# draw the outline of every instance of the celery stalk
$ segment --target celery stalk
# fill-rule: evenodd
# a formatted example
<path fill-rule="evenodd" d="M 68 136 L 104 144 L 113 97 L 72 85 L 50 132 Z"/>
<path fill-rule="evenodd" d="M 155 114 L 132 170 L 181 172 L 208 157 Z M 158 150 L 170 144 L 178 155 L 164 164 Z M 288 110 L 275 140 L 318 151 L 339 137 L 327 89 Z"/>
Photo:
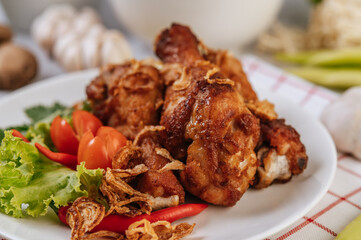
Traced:
<path fill-rule="evenodd" d="M 310 81 L 314 83 L 328 87 L 337 88 L 346 88 L 358 85 L 361 85 L 361 69 L 350 69 L 344 68 L 332 69 L 328 68 L 308 67 L 298 67 L 294 68 L 288 69 L 288 71 L 300 77 Z"/>
<path fill-rule="evenodd" d="M 348 48 L 346 49 L 325 50 L 313 51 L 309 51 L 294 53 L 283 53 L 276 55 L 276 59 L 281 61 L 311 66 L 336 67 L 348 66 L 351 67 L 361 67 L 361 48 Z"/>

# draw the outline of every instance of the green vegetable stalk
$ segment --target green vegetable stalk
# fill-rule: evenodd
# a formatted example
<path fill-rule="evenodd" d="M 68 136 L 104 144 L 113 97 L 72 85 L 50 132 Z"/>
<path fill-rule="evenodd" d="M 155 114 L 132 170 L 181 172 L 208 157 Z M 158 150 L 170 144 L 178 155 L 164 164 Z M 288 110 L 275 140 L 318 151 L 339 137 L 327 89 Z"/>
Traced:
<path fill-rule="evenodd" d="M 281 61 L 302 65 L 294 68 L 286 69 L 290 72 L 298 76 L 314 83 L 328 87 L 337 88 L 347 88 L 359 85 L 361 85 L 361 48 L 350 48 L 346 49 L 324 50 L 302 52 L 290 54 L 279 54 L 275 57 Z"/>
<path fill-rule="evenodd" d="M 349 224 L 339 233 L 335 239 L 336 240 L 357 240 L 361 238 L 361 215 L 360 215 Z"/>
<path fill-rule="evenodd" d="M 308 80 L 314 83 L 328 87 L 335 88 L 347 88 L 358 85 L 361 85 L 361 69 L 332 69 L 328 68 L 310 67 L 298 67 L 296 68 L 292 68 L 288 69 L 289 72 L 294 74 L 300 77 Z"/>
<path fill-rule="evenodd" d="M 308 51 L 296 53 L 283 53 L 276 55 L 276 58 L 281 61 L 299 64 L 310 66 L 335 67 L 356 67 L 361 68 L 361 48 L 348 48 L 346 49 L 324 50 L 312 51 Z"/>

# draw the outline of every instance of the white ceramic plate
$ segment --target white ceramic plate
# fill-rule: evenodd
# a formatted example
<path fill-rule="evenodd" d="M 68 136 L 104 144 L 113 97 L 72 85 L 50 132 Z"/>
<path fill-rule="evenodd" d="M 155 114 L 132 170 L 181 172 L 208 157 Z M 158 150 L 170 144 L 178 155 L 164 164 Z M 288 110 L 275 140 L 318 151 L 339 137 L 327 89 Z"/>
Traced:
<path fill-rule="evenodd" d="M 194 232 L 190 238 L 195 239 L 259 239 L 264 238 L 288 226 L 307 213 L 322 197 L 328 189 L 333 179 L 336 167 L 336 151 L 330 136 L 321 124 L 301 108 L 279 95 L 270 93 L 259 86 L 255 86 L 260 98 L 266 98 L 275 103 L 277 112 L 298 130 L 305 145 L 309 156 L 309 164 L 304 173 L 295 177 L 288 184 L 276 184 L 264 190 L 248 190 L 235 207 L 227 208 L 211 206 L 199 215 L 185 220 L 188 222 L 197 224 Z M 37 83 L 17 91 L 0 101 L 0 127 L 24 123 L 26 118 L 23 112 L 23 108 L 37 104 L 51 104 L 55 101 L 70 105 L 77 101 L 85 98 L 85 87 L 92 78 L 97 74 L 97 70 L 83 72 L 60 76 Z M 42 239 L 62 240 L 70 238 L 70 230 L 60 222 L 51 210 L 49 214 L 44 217 L 33 219 L 29 218 L 23 219 L 16 219 L 0 214 L 0 233 L 11 239 L 43 240 Z"/>

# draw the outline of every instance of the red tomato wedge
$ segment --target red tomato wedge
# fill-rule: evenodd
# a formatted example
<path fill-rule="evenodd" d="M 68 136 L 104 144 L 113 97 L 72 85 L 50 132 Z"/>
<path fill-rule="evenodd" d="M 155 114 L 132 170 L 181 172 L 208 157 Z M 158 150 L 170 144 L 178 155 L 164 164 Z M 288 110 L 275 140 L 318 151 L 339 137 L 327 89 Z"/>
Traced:
<path fill-rule="evenodd" d="M 58 117 L 55 117 L 51 125 L 50 129 L 50 133 L 52 141 L 59 152 L 68 153 L 68 154 L 77 155 L 78 148 L 79 142 L 77 137 L 74 131 L 69 123 L 64 119 L 63 120 L 60 116 L 56 116 Z"/>
<path fill-rule="evenodd" d="M 119 132 L 114 128 L 103 126 L 100 120 L 91 113 L 81 110 L 73 111 L 72 118 L 74 129 L 71 126 L 67 121 L 59 116 L 55 117 L 51 125 L 50 132 L 52 140 L 55 146 L 60 153 L 65 153 L 77 156 L 77 163 L 85 162 L 85 168 L 92 169 L 101 168 L 105 169 L 111 166 L 112 159 L 120 148 L 126 145 L 127 139 Z"/>
<path fill-rule="evenodd" d="M 98 130 L 95 137 L 89 129 L 82 137 L 80 141 L 78 152 L 78 164 L 85 162 L 86 168 L 90 169 L 101 168 L 106 169 L 107 167 L 111 168 L 112 159 L 120 148 L 126 145 L 126 138 L 119 132 L 114 128 L 102 126 Z"/>
<path fill-rule="evenodd" d="M 73 112 L 72 116 L 72 120 L 74 128 L 75 131 L 80 138 L 89 130 L 94 134 L 92 135 L 96 135 L 98 129 L 103 125 L 101 121 L 96 117 L 92 114 L 86 111 L 82 110 L 78 110 Z"/>
<path fill-rule="evenodd" d="M 126 145 L 127 140 L 125 136 L 114 128 L 110 127 L 103 126 L 98 129 L 97 136 L 102 139 L 102 140 L 106 147 L 110 159 L 112 159 L 120 148 Z"/>
<path fill-rule="evenodd" d="M 80 141 L 78 153 L 78 164 L 82 163 L 80 162 L 85 162 L 85 167 L 88 169 L 92 169 L 101 168 L 106 169 L 107 167 L 111 167 L 111 160 L 108 156 L 108 154 L 105 146 L 102 140 L 98 137 L 94 137 L 94 136 L 90 130 L 89 131 L 85 133 L 82 137 Z"/>

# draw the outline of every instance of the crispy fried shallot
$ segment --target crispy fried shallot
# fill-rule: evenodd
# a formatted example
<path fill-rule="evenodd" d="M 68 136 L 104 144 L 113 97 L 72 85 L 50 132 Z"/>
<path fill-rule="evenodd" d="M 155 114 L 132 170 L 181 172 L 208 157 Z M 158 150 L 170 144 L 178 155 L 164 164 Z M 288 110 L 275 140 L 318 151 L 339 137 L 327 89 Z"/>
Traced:
<path fill-rule="evenodd" d="M 89 198 L 85 197 L 80 197 L 74 201 L 73 205 L 68 209 L 67 214 L 67 222 L 72 230 L 71 233 L 71 240 L 75 240 L 82 239 L 86 232 L 90 231 L 97 225 L 98 225 L 105 215 L 105 207 L 101 204 Z"/>
<path fill-rule="evenodd" d="M 105 174 L 101 185 L 100 190 L 107 199 L 110 208 L 106 215 L 114 213 L 127 216 L 132 217 L 145 213 L 149 214 L 152 210 L 149 195 L 140 192 L 134 189 L 126 183 L 126 179 L 130 177 L 136 176 L 149 170 L 145 165 L 141 164 L 142 165 L 138 165 L 132 169 L 110 169 L 108 168 Z"/>
<path fill-rule="evenodd" d="M 111 231 L 104 230 L 100 231 L 88 234 L 82 237 L 82 240 L 88 240 L 110 239 L 121 240 L 125 240 L 126 238 L 125 236 L 119 233 L 113 232 Z"/>
<path fill-rule="evenodd" d="M 182 73 L 179 79 L 178 79 L 173 83 L 173 87 L 174 91 L 180 91 L 185 89 L 189 87 L 191 83 L 190 79 L 189 79 L 187 70 L 184 66 L 182 72 Z"/>
<path fill-rule="evenodd" d="M 127 141 L 127 144 L 118 151 L 112 160 L 112 168 L 115 169 L 123 169 L 129 166 L 128 165 L 128 164 L 132 165 L 135 163 L 141 162 L 142 152 L 140 148 L 134 145 L 133 145 L 131 141 Z"/>
<path fill-rule="evenodd" d="M 184 170 L 185 166 L 182 162 L 173 158 L 168 151 L 164 148 L 156 148 L 155 150 L 157 154 L 171 161 L 165 165 L 160 169 L 159 168 L 158 172 L 163 172 L 169 170 Z"/>
<path fill-rule="evenodd" d="M 163 126 L 145 126 L 137 135 L 134 140 L 133 143 L 135 146 L 139 145 L 140 140 L 149 132 L 160 132 L 165 130 L 165 127 Z"/>
<path fill-rule="evenodd" d="M 190 234 L 193 230 L 195 224 L 191 225 L 187 223 L 183 223 L 173 226 L 169 222 L 165 221 L 159 221 L 151 224 L 148 220 L 144 219 L 130 225 L 126 233 L 126 238 L 131 240 L 146 239 L 150 239 L 154 240 L 161 239 L 168 239 L 175 240 L 180 239 Z"/>
<path fill-rule="evenodd" d="M 275 105 L 266 100 L 258 101 L 251 100 L 246 103 L 246 104 L 249 110 L 255 115 L 262 119 L 270 120 L 274 120 L 278 118 L 278 116 L 276 112 L 275 111 Z"/>

